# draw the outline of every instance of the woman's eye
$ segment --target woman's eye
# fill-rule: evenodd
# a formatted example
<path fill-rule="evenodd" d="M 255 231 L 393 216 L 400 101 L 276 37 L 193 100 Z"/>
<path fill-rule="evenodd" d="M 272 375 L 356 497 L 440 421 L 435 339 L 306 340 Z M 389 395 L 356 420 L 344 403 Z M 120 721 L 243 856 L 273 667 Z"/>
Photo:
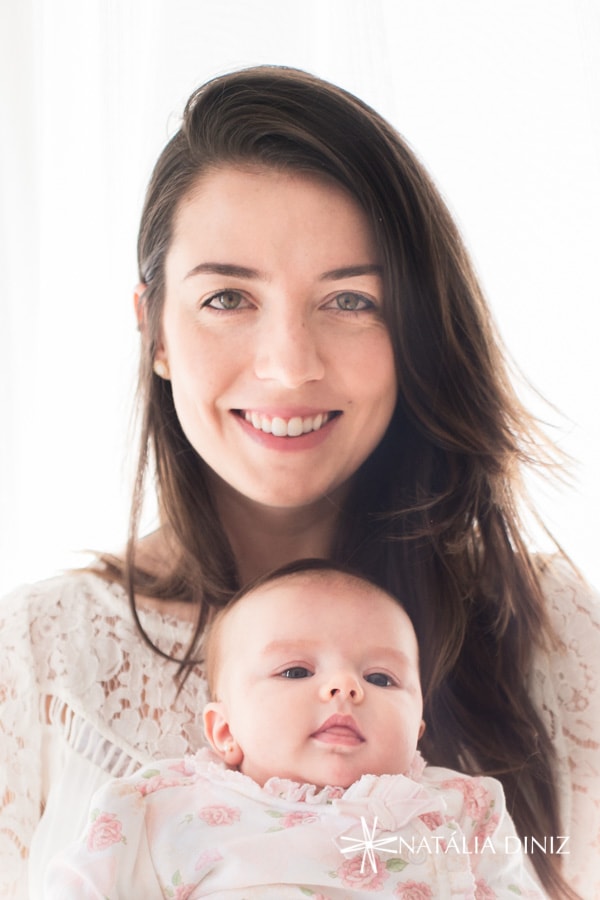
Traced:
<path fill-rule="evenodd" d="M 226 290 L 213 295 L 203 302 L 202 306 L 217 310 L 235 310 L 244 305 L 244 297 L 240 292 L 231 290 Z"/>
<path fill-rule="evenodd" d="M 294 666 L 284 670 L 280 674 L 283 678 L 297 679 L 310 677 L 313 674 L 306 667 L 298 666 Z"/>
<path fill-rule="evenodd" d="M 384 673 L 379 672 L 375 672 L 369 674 L 364 677 L 366 681 L 377 686 L 384 687 L 389 687 L 394 685 L 395 683 L 391 677 Z"/>
<path fill-rule="evenodd" d="M 345 311 L 359 311 L 369 309 L 374 307 L 373 302 L 363 295 L 352 292 L 345 292 L 339 294 L 334 298 L 334 302 L 338 309 Z"/>

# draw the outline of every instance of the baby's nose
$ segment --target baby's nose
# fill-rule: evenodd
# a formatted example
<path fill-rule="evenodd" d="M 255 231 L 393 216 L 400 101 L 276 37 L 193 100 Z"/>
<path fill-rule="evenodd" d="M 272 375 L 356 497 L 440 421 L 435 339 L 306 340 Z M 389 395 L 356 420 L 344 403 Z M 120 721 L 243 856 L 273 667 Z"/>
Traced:
<path fill-rule="evenodd" d="M 359 679 L 351 673 L 340 672 L 331 677 L 324 685 L 322 691 L 322 698 L 327 701 L 333 698 L 344 699 L 348 699 L 354 702 L 360 702 L 364 695 L 363 689 Z"/>

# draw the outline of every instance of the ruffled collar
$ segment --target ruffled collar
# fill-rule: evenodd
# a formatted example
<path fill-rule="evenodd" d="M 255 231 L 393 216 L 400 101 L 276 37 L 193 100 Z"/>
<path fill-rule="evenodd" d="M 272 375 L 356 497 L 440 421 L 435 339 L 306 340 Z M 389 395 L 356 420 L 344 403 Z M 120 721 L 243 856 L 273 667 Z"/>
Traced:
<path fill-rule="evenodd" d="M 238 793 L 265 802 L 265 794 L 275 802 L 298 803 L 329 808 L 343 816 L 359 816 L 367 810 L 377 816 L 383 827 L 399 827 L 410 818 L 432 809 L 432 802 L 437 810 L 440 805 L 440 795 L 434 796 L 418 782 L 425 768 L 425 762 L 418 751 L 405 775 L 364 775 L 347 788 L 336 786 L 318 786 L 308 783 L 300 783 L 286 778 L 272 777 L 262 787 L 248 776 L 236 770 L 227 768 L 219 757 L 207 748 L 202 748 L 194 756 L 186 757 L 185 763 L 186 773 L 197 778 L 205 777 Z"/>

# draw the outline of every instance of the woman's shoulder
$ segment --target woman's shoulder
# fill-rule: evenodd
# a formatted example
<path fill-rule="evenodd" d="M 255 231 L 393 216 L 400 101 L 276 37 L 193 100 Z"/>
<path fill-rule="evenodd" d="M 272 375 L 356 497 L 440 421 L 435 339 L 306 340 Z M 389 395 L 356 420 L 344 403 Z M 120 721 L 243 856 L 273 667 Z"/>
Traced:
<path fill-rule="evenodd" d="M 573 618 L 589 623 L 596 629 L 600 626 L 600 593 L 589 585 L 573 564 L 563 556 L 557 554 L 550 556 L 541 556 L 536 559 L 539 572 L 541 586 L 552 622 L 559 635 L 565 625 L 572 622 Z"/>
<path fill-rule="evenodd" d="M 597 876 L 594 862 L 600 842 L 600 813 L 597 802 L 600 784 L 600 597 L 564 558 L 553 557 L 542 561 L 541 583 L 555 637 L 555 646 L 545 651 L 537 650 L 529 680 L 530 692 L 554 745 L 556 753 L 556 772 L 561 800 L 563 834 L 569 836 L 571 849 L 565 858 L 567 878 L 573 879 L 573 885 L 583 896 L 590 896 Z"/>
<path fill-rule="evenodd" d="M 53 632 L 70 633 L 82 625 L 85 631 L 95 618 L 115 615 L 124 605 L 122 592 L 94 572 L 82 570 L 62 574 L 36 583 L 22 584 L 0 600 L 0 617 L 1 631 L 4 638 L 10 634 L 17 638 L 20 634 L 34 644 L 44 633 L 48 639 Z"/>
<path fill-rule="evenodd" d="M 540 570 L 540 582 L 554 636 L 554 645 L 544 650 L 538 649 L 535 655 L 532 682 L 534 693 L 543 692 L 542 686 L 552 686 L 555 697 L 552 707 L 562 706 L 566 709 L 583 702 L 584 696 L 588 698 L 594 693 L 600 698 L 600 596 L 564 557 L 554 556 L 537 560 Z M 566 693 L 572 694 L 567 702 Z"/>
<path fill-rule="evenodd" d="M 117 638 L 124 637 L 126 633 L 136 631 L 125 589 L 119 584 L 106 578 L 101 571 L 90 568 L 70 571 L 39 582 L 21 585 L 0 600 L 0 621 L 7 627 L 27 624 L 31 630 L 46 632 L 58 627 L 65 634 L 76 632 L 104 631 L 108 626 Z M 145 629 L 151 637 L 159 635 L 166 641 L 178 641 L 186 637 L 192 623 L 190 617 L 185 618 L 179 615 L 178 605 L 174 603 L 172 611 L 167 603 L 154 606 L 149 603 L 140 605 L 138 613 Z"/>
<path fill-rule="evenodd" d="M 538 648 L 533 658 L 533 664 L 528 678 L 530 693 L 555 745 L 559 762 L 559 774 L 565 785 L 577 780 L 577 792 L 583 796 L 582 779 L 593 775 L 596 793 L 599 778 L 597 756 L 600 745 L 600 597 L 564 558 L 552 557 L 541 561 L 541 583 L 553 632 L 553 645 L 544 649 Z"/>
<path fill-rule="evenodd" d="M 559 615 L 563 612 L 570 613 L 580 611 L 587 611 L 597 617 L 600 612 L 600 593 L 591 586 L 568 559 L 558 554 L 550 556 L 540 556 L 536 558 L 542 589 L 550 610 Z"/>
<path fill-rule="evenodd" d="M 105 608 L 114 606 L 115 602 L 120 603 L 124 593 L 120 587 L 106 580 L 100 573 L 90 569 L 82 569 L 69 571 L 37 582 L 21 584 L 2 598 L 0 608 L 5 614 L 9 611 L 20 611 L 29 615 L 42 614 L 57 610 L 76 609 L 81 607 L 82 601 L 87 601 L 90 605 Z"/>
<path fill-rule="evenodd" d="M 168 656 L 162 657 L 143 639 L 132 615 L 125 589 L 94 571 L 80 570 L 17 589 L 0 603 L 0 680 L 26 684 L 32 695 L 49 698 L 49 720 L 59 728 L 71 721 L 90 723 L 98 733 L 125 748 L 135 747 L 134 759 L 149 759 L 156 755 L 171 756 L 202 745 L 197 713 L 203 702 L 204 683 L 200 671 L 194 670 L 182 686 L 176 682 L 177 662 L 171 661 L 182 657 L 192 635 L 193 623 L 176 618 L 163 610 L 145 609 L 138 611 L 141 624 L 150 640 Z M 143 717 L 138 706 L 147 712 Z"/>
<path fill-rule="evenodd" d="M 142 639 L 129 607 L 127 595 L 123 587 L 92 570 L 77 570 L 40 582 L 19 587 L 0 602 L 0 645 L 13 659 L 17 656 L 36 672 L 39 683 L 72 680 L 85 671 L 106 678 L 135 658 L 137 667 L 153 668 L 159 658 Z M 162 610 L 141 609 L 138 616 L 148 637 L 165 652 L 179 655 L 190 639 L 192 624 Z"/>
<path fill-rule="evenodd" d="M 112 585 L 95 573 L 83 570 L 66 573 L 37 583 L 22 585 L 0 600 L 0 646 L 5 657 L 10 657 L 9 669 L 20 660 L 22 668 L 26 667 L 39 684 L 58 679 L 68 669 L 83 666 L 83 671 L 90 667 L 90 656 L 110 635 L 110 623 L 123 620 L 126 607 L 125 597 Z"/>

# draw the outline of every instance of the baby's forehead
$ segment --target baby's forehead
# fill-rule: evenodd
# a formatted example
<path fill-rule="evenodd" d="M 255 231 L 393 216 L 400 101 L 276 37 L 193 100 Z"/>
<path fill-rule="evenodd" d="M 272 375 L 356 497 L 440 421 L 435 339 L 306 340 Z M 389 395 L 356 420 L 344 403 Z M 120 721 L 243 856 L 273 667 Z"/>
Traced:
<path fill-rule="evenodd" d="M 252 589 L 235 604 L 231 611 L 231 618 L 246 620 L 263 612 L 268 615 L 269 620 L 279 619 L 284 623 L 291 620 L 290 613 L 296 611 L 309 626 L 327 617 L 331 617 L 332 609 L 342 607 L 345 620 L 353 615 L 359 618 L 370 616 L 381 608 L 409 630 L 413 630 L 409 617 L 400 603 L 383 589 L 355 575 L 335 570 L 308 570 L 273 578 Z"/>
<path fill-rule="evenodd" d="M 304 597 L 307 592 L 322 591 L 332 591 L 336 597 L 343 593 L 352 596 L 371 596 L 399 605 L 395 599 L 382 588 L 354 574 L 336 570 L 322 570 L 318 569 L 296 572 L 287 574 L 268 580 L 249 591 L 247 596 L 259 598 L 278 591 L 284 591 L 289 595 L 295 594 Z"/>

